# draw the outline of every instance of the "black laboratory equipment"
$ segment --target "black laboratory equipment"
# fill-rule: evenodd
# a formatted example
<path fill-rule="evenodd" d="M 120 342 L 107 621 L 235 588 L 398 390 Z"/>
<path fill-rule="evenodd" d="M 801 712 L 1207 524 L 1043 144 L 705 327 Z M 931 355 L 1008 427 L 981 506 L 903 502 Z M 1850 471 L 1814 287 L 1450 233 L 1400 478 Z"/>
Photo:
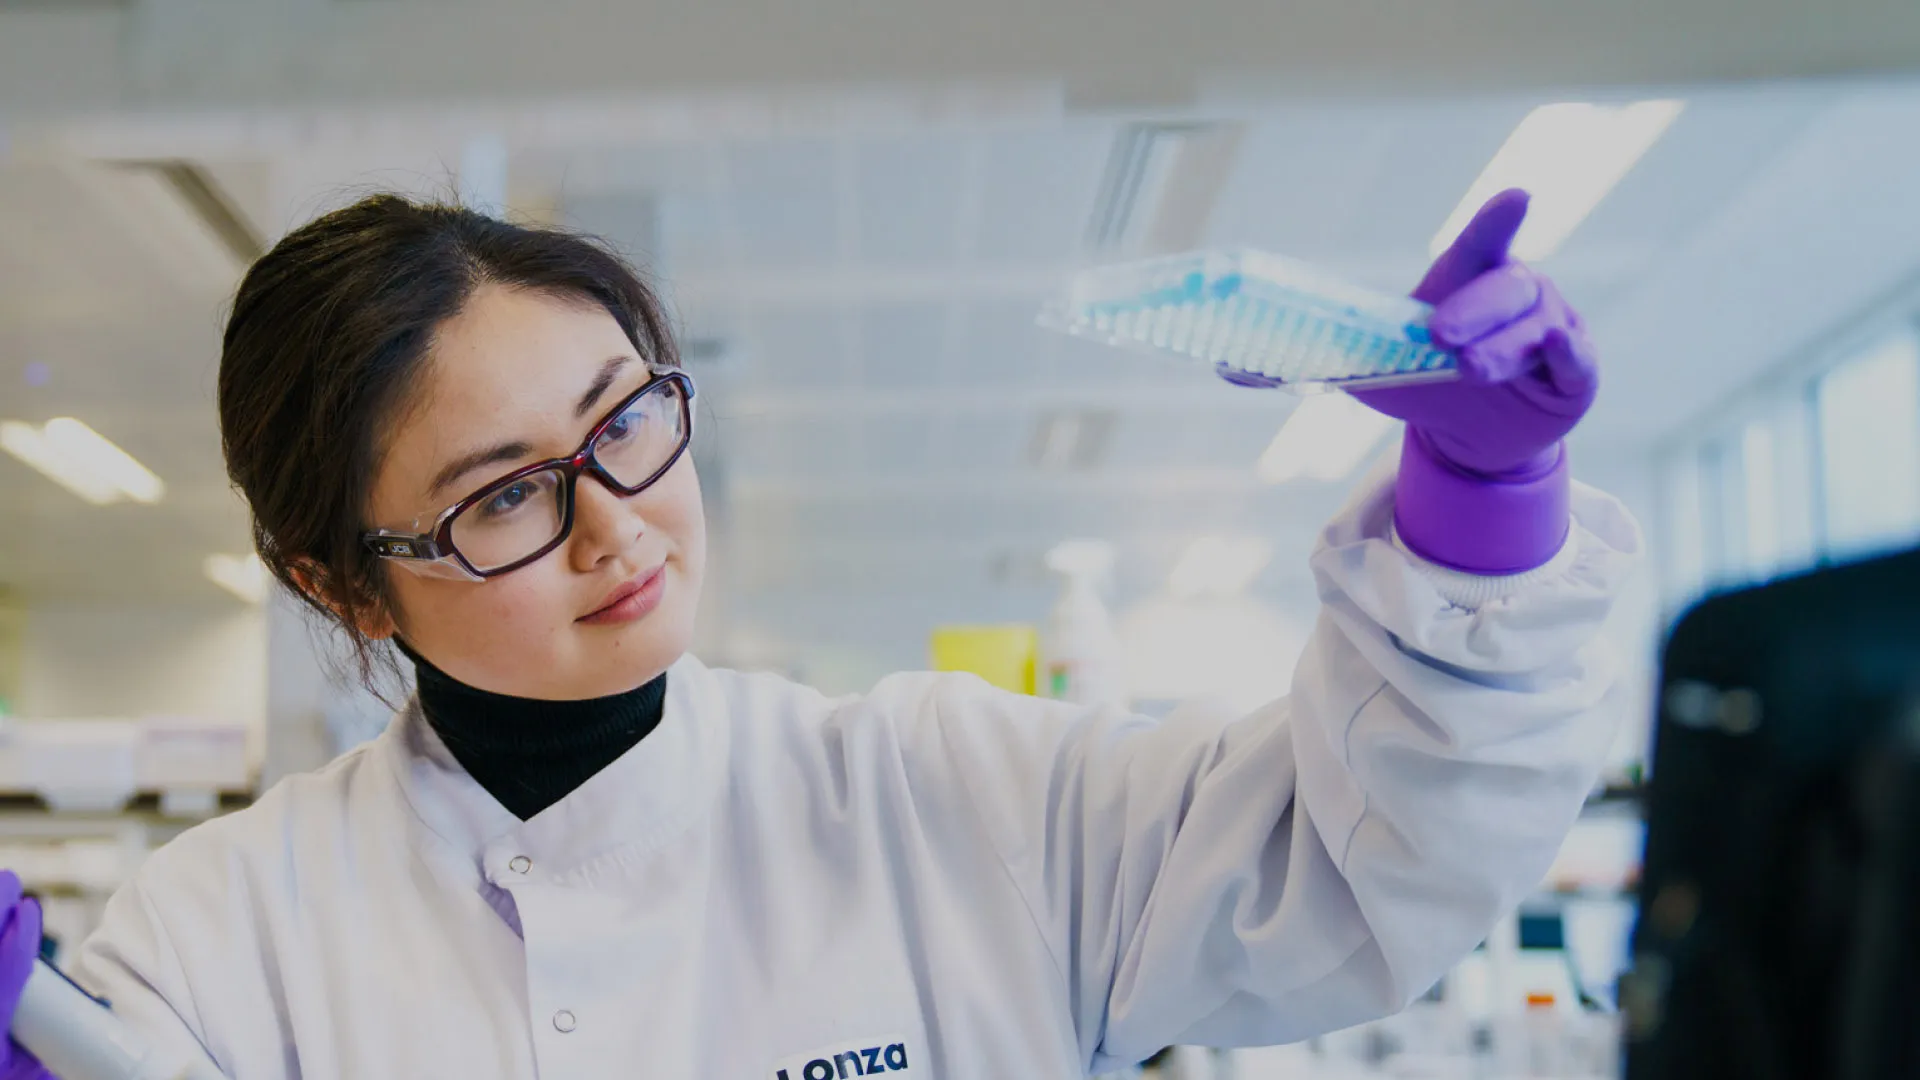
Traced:
<path fill-rule="evenodd" d="M 1920 550 L 1836 567 L 1708 599 L 1681 618 L 1666 644 L 1633 970 L 1621 980 L 1629 1080 L 1876 1080 L 1920 1077 Z"/>

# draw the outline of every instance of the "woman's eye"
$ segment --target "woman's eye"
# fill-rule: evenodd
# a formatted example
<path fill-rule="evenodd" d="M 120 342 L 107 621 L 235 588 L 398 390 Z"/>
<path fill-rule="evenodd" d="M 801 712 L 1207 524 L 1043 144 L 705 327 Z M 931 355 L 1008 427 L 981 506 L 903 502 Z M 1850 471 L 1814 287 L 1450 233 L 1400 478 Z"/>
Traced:
<path fill-rule="evenodd" d="M 523 480 L 508 486 L 491 498 L 485 505 L 486 513 L 497 514 L 505 513 L 517 508 L 533 496 L 532 486 Z"/>
<path fill-rule="evenodd" d="M 604 431 L 599 441 L 601 445 L 623 441 L 634 433 L 640 425 L 641 419 L 636 412 L 628 412 L 614 419 Z"/>

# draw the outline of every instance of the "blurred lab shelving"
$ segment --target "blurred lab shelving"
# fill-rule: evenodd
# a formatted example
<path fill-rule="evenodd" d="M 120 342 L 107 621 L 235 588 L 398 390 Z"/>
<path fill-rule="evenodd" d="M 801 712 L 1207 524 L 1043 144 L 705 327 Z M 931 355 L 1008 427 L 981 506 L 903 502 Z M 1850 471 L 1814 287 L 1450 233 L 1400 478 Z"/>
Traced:
<path fill-rule="evenodd" d="M 8 719 L 0 723 L 0 866 L 15 870 L 29 891 L 42 898 L 48 936 L 63 950 L 76 945 L 96 925 L 106 900 L 128 879 L 149 854 L 198 822 L 249 804 L 255 786 L 245 727 L 176 716 L 136 719 Z"/>

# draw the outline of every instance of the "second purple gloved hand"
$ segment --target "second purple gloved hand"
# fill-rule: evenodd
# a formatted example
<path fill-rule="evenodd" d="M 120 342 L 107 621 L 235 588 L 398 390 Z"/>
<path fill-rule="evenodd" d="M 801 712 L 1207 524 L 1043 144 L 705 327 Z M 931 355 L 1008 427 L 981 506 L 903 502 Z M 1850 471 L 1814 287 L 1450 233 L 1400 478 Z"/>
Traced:
<path fill-rule="evenodd" d="M 39 953 L 41 938 L 41 915 L 36 901 L 23 899 L 21 881 L 10 871 L 0 870 L 0 1080 L 57 1080 L 37 1060 L 5 1035 Z"/>

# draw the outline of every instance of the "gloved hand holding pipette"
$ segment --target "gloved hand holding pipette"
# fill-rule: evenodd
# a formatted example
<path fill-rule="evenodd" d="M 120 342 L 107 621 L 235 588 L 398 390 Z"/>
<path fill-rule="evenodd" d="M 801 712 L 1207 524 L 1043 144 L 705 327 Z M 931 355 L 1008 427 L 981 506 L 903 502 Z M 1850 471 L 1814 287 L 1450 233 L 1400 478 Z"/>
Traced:
<path fill-rule="evenodd" d="M 20 880 L 12 871 L 0 869 L 0 1080 L 222 1080 L 210 1062 L 190 1051 L 157 1045 L 40 957 L 42 921 L 38 903 L 24 898 Z"/>
<path fill-rule="evenodd" d="M 23 898 L 22 883 L 12 871 L 0 870 L 0 1033 L 10 1029 L 15 1010 L 21 999 L 38 955 L 42 925 L 41 914 L 35 901 Z M 51 1073 L 9 1036 L 0 1036 L 0 1080 L 55 1080 Z"/>

